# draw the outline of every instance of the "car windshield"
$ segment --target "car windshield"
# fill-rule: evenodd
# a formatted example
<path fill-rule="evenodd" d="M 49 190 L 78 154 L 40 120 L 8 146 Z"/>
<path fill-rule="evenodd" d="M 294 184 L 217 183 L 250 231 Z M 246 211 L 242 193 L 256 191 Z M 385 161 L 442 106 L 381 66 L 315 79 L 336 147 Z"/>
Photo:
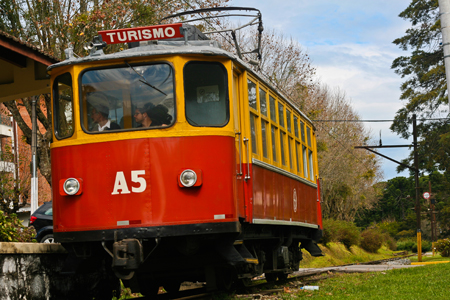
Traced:
<path fill-rule="evenodd" d="M 82 122 L 84 130 L 91 133 L 127 130 L 136 130 L 166 127 L 174 123 L 175 117 L 174 87 L 173 70 L 169 64 L 165 63 L 141 65 L 131 64 L 127 62 L 125 66 L 102 69 L 91 69 L 81 74 L 81 96 Z"/>

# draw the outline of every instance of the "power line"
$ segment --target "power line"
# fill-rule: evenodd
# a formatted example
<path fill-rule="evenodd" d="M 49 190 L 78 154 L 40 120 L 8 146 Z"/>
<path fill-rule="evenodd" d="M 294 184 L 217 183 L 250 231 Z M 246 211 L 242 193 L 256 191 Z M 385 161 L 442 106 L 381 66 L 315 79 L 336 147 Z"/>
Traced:
<path fill-rule="evenodd" d="M 350 122 L 348 123 L 355 122 L 370 122 L 374 123 L 379 122 L 393 122 L 396 120 L 311 120 L 314 122 Z M 422 122 L 429 121 L 433 121 L 450 120 L 450 118 L 431 118 L 427 119 L 423 118 L 421 119 L 416 119 L 419 121 L 424 121 Z"/>

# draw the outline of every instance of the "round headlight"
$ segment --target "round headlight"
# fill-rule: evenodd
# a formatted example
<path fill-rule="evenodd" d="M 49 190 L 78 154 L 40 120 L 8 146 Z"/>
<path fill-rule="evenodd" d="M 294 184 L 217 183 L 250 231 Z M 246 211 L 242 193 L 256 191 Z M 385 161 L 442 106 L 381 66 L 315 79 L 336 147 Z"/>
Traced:
<path fill-rule="evenodd" d="M 192 170 L 185 170 L 181 173 L 180 177 L 180 181 L 182 185 L 186 187 L 190 187 L 194 185 L 197 181 L 197 174 Z"/>
<path fill-rule="evenodd" d="M 63 186 L 65 193 L 67 193 L 69 195 L 74 195 L 78 192 L 80 188 L 80 184 L 78 180 L 74 178 L 70 178 L 65 181 Z"/>

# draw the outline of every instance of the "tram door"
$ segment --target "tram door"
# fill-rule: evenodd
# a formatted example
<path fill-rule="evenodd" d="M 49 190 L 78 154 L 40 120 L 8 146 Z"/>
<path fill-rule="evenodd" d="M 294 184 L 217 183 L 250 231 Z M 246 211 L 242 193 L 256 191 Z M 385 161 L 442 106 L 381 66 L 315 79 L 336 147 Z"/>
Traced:
<path fill-rule="evenodd" d="M 244 179 L 243 172 L 244 174 L 243 154 L 244 148 L 242 139 L 243 139 L 241 119 L 241 107 L 242 101 L 241 97 L 242 90 L 240 82 L 241 74 L 235 71 L 233 73 L 233 99 L 232 103 L 233 109 L 234 128 L 235 136 L 236 165 L 236 197 L 238 208 L 239 217 L 246 218 L 244 196 Z"/>

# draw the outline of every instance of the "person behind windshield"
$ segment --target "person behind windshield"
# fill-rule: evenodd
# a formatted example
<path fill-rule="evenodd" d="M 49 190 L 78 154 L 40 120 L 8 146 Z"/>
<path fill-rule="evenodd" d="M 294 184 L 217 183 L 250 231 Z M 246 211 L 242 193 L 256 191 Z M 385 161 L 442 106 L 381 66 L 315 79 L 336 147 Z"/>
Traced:
<path fill-rule="evenodd" d="M 135 122 L 139 124 L 137 127 L 139 128 L 142 127 L 146 127 L 155 126 L 152 119 L 149 117 L 148 112 L 151 109 L 155 106 L 151 103 L 146 103 L 143 107 L 139 108 L 136 108 L 134 116 Z"/>
<path fill-rule="evenodd" d="M 93 107 L 91 112 L 91 116 L 92 120 L 96 123 L 91 131 L 98 131 L 111 130 L 122 129 L 117 123 L 109 121 L 109 112 L 108 101 L 107 97 L 104 93 L 98 92 L 94 92 L 87 95 L 87 100 Z"/>
<path fill-rule="evenodd" d="M 149 110 L 148 113 L 149 117 L 153 120 L 154 126 L 166 126 L 170 125 L 172 120 L 172 116 L 168 113 L 168 108 L 165 106 L 160 104 L 155 107 Z"/>

